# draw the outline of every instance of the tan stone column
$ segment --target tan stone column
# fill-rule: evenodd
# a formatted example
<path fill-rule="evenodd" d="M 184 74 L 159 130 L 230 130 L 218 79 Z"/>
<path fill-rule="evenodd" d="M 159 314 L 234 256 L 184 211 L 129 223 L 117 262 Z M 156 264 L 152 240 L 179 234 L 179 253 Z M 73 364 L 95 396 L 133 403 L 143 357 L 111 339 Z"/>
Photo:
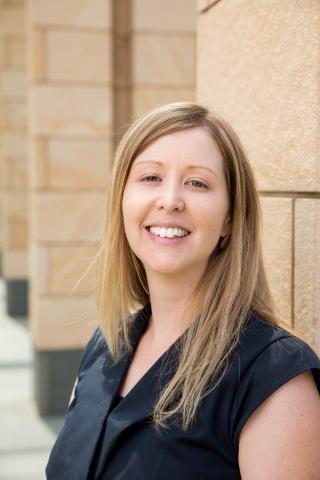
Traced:
<path fill-rule="evenodd" d="M 63 2 L 48 0 L 30 0 L 28 15 L 29 57 L 29 96 L 31 195 L 31 322 L 35 351 L 35 374 L 36 396 L 40 413 L 56 413 L 64 410 L 76 373 L 82 348 L 96 325 L 96 316 L 94 304 L 92 274 L 87 275 L 78 282 L 93 258 L 102 228 L 106 186 L 112 159 L 113 107 L 112 68 L 112 12 L 110 0 L 67 0 Z"/>
<path fill-rule="evenodd" d="M 133 0 L 132 6 L 132 115 L 136 117 L 158 105 L 175 101 L 194 101 L 195 61 L 195 39 L 196 17 L 196 0 Z"/>
<path fill-rule="evenodd" d="M 114 111 L 115 145 L 131 121 L 156 106 L 169 102 L 194 100 L 195 80 L 195 58 L 196 0 L 164 0 L 160 2 L 156 0 L 114 0 L 113 4 L 114 36 Z"/>
<path fill-rule="evenodd" d="M 199 1 L 197 65 L 197 99 L 226 117 L 236 129 L 248 151 L 258 181 L 264 218 L 264 247 L 268 273 L 276 303 L 283 317 L 304 334 L 314 347 L 320 351 L 320 295 L 319 290 L 320 278 L 319 249 L 320 223 L 319 104 L 320 3 L 315 0 L 269 0 L 232 2 L 221 1 Z"/>
<path fill-rule="evenodd" d="M 25 21 L 25 0 L 8 0 L 0 3 L 0 30 L 1 64 L 0 100 L 1 106 L 1 201 L 2 273 L 6 286 L 6 292 L 7 310 L 10 315 L 24 317 L 27 313 L 28 270 L 27 266 L 28 252 L 28 212 L 27 189 L 28 185 L 27 162 L 27 141 L 26 106 L 26 44 Z"/>

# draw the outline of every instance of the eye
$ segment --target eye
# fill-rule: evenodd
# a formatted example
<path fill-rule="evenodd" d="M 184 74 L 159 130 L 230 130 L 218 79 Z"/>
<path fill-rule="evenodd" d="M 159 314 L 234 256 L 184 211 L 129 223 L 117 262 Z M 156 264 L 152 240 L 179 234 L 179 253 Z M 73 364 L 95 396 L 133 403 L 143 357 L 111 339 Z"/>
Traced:
<path fill-rule="evenodd" d="M 154 175 L 148 175 L 144 177 L 141 180 L 145 182 L 158 182 L 156 181 L 160 180 L 158 176 Z"/>
<path fill-rule="evenodd" d="M 199 180 L 195 179 L 188 182 L 192 184 L 192 186 L 199 188 L 203 188 L 207 189 L 208 187 L 209 186 L 205 183 Z"/>

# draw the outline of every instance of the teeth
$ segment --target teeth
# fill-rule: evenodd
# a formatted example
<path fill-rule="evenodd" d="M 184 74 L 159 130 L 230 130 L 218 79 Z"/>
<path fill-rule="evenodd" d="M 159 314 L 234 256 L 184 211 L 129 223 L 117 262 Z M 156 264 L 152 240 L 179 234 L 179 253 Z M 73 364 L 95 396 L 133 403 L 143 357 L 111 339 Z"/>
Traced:
<path fill-rule="evenodd" d="M 159 236 L 163 238 L 167 238 L 182 237 L 188 235 L 189 232 L 183 229 L 179 228 L 169 228 L 157 227 L 154 226 L 150 227 L 150 232 L 155 235 Z"/>

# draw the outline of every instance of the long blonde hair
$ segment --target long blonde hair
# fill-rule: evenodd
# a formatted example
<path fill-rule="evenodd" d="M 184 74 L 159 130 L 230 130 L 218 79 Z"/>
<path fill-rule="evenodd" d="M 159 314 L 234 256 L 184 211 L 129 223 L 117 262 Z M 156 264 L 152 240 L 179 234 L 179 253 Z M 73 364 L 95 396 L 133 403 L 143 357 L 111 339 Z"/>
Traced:
<path fill-rule="evenodd" d="M 216 247 L 209 259 L 207 267 L 187 307 L 199 314 L 185 333 L 179 356 L 178 369 L 161 393 L 154 408 L 153 418 L 156 428 L 167 427 L 169 419 L 180 414 L 182 428 L 186 430 L 194 418 L 200 401 L 213 387 L 224 370 L 231 352 L 237 344 L 250 311 L 272 325 L 280 325 L 280 320 L 276 316 L 262 260 L 260 226 L 260 209 L 258 195 L 253 174 L 240 140 L 228 123 L 201 106 L 193 103 L 182 102 L 166 105 L 152 111 L 133 124 L 124 135 L 117 149 L 107 196 L 105 226 L 97 259 L 97 288 L 96 297 L 99 322 L 111 354 L 115 361 L 119 358 L 122 346 L 131 349 L 129 331 L 130 317 L 135 310 L 149 302 L 148 283 L 143 265 L 130 248 L 125 235 L 122 213 L 122 201 L 124 189 L 133 160 L 150 143 L 166 134 L 195 127 L 203 127 L 209 132 L 218 145 L 222 154 L 230 204 L 230 213 L 232 224 L 230 238 L 225 248 Z"/>

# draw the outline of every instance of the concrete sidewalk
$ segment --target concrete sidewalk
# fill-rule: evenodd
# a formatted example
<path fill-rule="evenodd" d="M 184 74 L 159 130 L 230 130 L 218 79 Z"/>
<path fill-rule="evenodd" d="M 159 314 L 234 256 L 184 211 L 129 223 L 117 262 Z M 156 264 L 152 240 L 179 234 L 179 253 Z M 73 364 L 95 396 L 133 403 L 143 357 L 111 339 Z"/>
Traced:
<path fill-rule="evenodd" d="M 26 319 L 14 320 L 6 315 L 4 307 L 4 284 L 0 280 L 0 480 L 42 480 L 46 478 L 44 470 L 48 459 L 49 453 L 63 422 L 61 417 L 41 419 L 38 415 L 33 400 L 33 366 L 31 338 L 27 325 Z"/>

